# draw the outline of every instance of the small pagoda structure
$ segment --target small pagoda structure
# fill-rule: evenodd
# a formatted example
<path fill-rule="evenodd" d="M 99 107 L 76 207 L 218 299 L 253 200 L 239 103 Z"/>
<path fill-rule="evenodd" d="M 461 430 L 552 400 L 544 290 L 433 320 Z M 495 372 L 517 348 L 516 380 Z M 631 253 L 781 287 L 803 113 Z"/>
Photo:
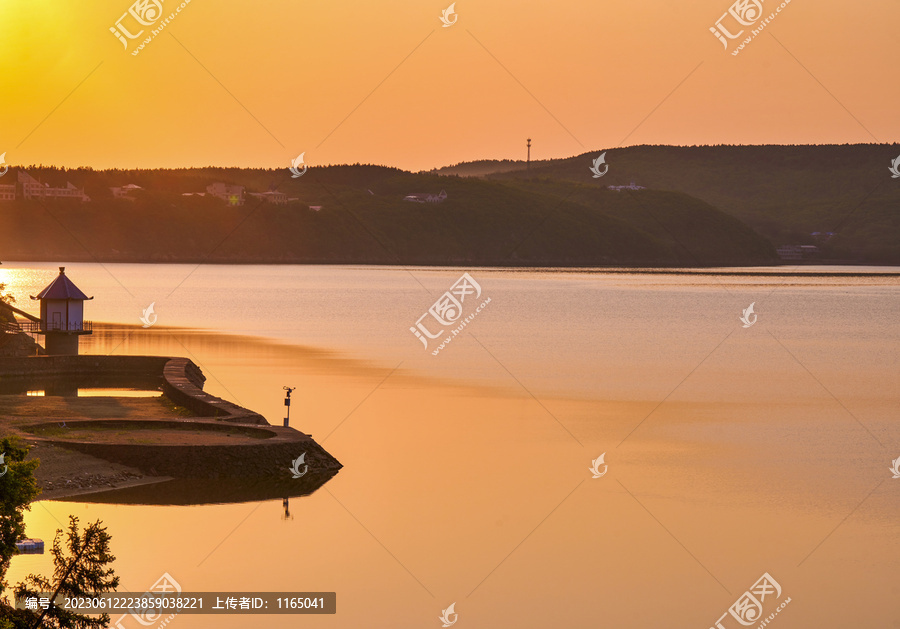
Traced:
<path fill-rule="evenodd" d="M 27 331 L 45 335 L 45 350 L 48 355 L 77 355 L 79 351 L 79 336 L 92 333 L 92 322 L 83 320 L 84 301 L 94 299 L 84 294 L 65 274 L 65 267 L 59 267 L 59 275 L 44 289 L 36 296 L 31 296 L 31 300 L 40 300 L 40 320 L 32 323 Z"/>

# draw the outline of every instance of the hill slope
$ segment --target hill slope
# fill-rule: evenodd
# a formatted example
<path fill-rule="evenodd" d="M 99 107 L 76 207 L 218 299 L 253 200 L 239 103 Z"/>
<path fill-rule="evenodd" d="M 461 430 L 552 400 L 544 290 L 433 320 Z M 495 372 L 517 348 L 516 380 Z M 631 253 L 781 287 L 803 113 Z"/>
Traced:
<path fill-rule="evenodd" d="M 649 188 L 682 192 L 701 199 L 747 224 L 766 237 L 771 244 L 818 244 L 826 256 L 877 264 L 900 264 L 900 179 L 892 179 L 888 168 L 900 152 L 900 144 L 788 146 L 708 146 L 700 147 L 640 146 L 607 150 L 608 174 L 594 185 L 627 184 L 633 181 Z M 589 166 L 600 150 L 567 159 L 536 163 L 526 172 L 520 161 L 516 170 L 509 162 L 475 162 L 437 170 L 441 174 L 476 172 L 493 180 L 512 181 L 530 179 L 545 179 L 583 183 L 591 179 Z M 813 236 L 813 232 L 835 232 L 833 237 Z"/>
<path fill-rule="evenodd" d="M 651 190 L 620 194 L 592 184 L 561 184 L 557 182 L 491 181 L 410 173 L 389 168 L 359 165 L 312 168 L 300 179 L 292 179 L 286 170 L 198 169 L 143 171 L 101 171 L 28 168 L 29 174 L 53 185 L 83 185 L 92 202 L 18 200 L 0 203 L 0 257 L 24 260 L 65 260 L 199 262 L 261 262 L 590 266 L 690 266 L 770 264 L 776 260 L 772 247 L 744 223 L 684 193 Z M 253 192 L 275 187 L 298 200 L 285 206 L 262 203 L 251 197 L 243 206 L 232 206 L 214 197 L 182 196 L 185 192 L 201 191 L 216 180 L 245 186 Z M 438 192 L 444 189 L 449 197 L 441 204 L 407 202 L 402 197 L 414 192 Z M 113 198 L 108 188 L 130 183 L 142 186 L 134 203 Z M 310 211 L 310 205 L 324 206 L 320 212 Z"/>

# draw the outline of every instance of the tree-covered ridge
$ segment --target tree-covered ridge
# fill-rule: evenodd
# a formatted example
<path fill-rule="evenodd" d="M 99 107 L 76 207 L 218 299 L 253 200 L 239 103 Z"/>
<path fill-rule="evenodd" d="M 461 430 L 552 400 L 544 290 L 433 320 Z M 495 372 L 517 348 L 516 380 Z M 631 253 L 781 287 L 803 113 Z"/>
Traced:
<path fill-rule="evenodd" d="M 900 155 L 900 144 L 842 145 L 697 146 L 693 147 L 659 146 L 638 146 L 605 151 L 610 170 L 595 186 L 635 183 L 655 189 L 679 191 L 701 199 L 747 224 L 776 246 L 783 244 L 813 244 L 822 248 L 824 257 L 879 264 L 900 264 L 900 178 L 892 178 L 891 162 Z M 517 169 L 510 169 L 508 164 L 497 163 L 493 173 L 488 163 L 476 162 L 478 170 L 492 180 L 521 181 L 533 178 L 580 182 L 591 176 L 588 168 L 601 149 L 575 157 L 533 164 L 529 171 L 521 161 Z M 468 164 L 436 171 L 445 174 L 466 173 Z"/>
<path fill-rule="evenodd" d="M 356 165 L 312 168 L 302 177 L 292 179 L 287 169 L 204 169 L 111 171 L 31 169 L 28 174 L 56 186 L 71 181 L 93 199 L 88 204 L 70 200 L 20 200 L 0 204 L 0 254 L 8 259 L 35 260 L 178 262 L 291 262 L 322 263 L 627 266 L 691 266 L 769 264 L 777 260 L 772 246 L 748 227 L 709 204 L 682 193 L 654 190 L 614 192 L 593 183 L 589 175 L 582 181 L 498 181 L 408 172 L 375 166 Z M 242 206 L 209 196 L 185 196 L 216 182 L 244 186 L 249 193 L 276 189 L 295 201 L 282 205 L 269 204 L 247 195 Z M 414 203 L 403 199 L 413 193 L 438 193 L 443 190 L 448 196 L 442 203 Z M 113 198 L 110 186 L 139 185 L 132 201 Z"/>

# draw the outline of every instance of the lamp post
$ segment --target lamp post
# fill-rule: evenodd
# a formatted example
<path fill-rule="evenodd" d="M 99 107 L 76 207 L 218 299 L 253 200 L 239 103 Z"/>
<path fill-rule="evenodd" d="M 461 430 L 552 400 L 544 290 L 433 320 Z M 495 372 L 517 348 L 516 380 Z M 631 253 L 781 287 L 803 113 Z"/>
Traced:
<path fill-rule="evenodd" d="M 286 396 L 284 402 L 286 409 L 286 415 L 284 419 L 284 427 L 289 427 L 289 421 L 291 401 L 291 392 L 297 388 L 293 387 L 284 386 L 283 388 L 286 392 Z"/>
<path fill-rule="evenodd" d="M 529 170 L 530 168 L 530 154 L 531 142 L 531 138 L 527 138 L 527 158 L 526 169 Z"/>

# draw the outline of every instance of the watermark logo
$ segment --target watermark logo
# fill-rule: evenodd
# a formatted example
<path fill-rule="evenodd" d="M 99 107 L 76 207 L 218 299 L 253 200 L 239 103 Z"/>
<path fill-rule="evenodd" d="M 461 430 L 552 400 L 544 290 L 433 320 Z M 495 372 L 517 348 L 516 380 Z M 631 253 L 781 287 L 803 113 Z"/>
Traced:
<path fill-rule="evenodd" d="M 896 479 L 900 478 L 900 458 L 892 461 L 892 467 L 888 469 L 893 473 L 892 479 Z M 0 463 L 2 463 L 2 457 L 0 457 Z"/>
<path fill-rule="evenodd" d="M 737 44 L 730 53 L 735 56 L 758 35 L 792 0 L 783 0 L 768 16 L 763 16 L 763 0 L 736 0 L 722 16 L 708 29 L 722 44 L 726 51 L 731 43 Z M 749 27 L 753 27 L 748 35 L 738 45 L 737 40 L 743 36 Z"/>
<path fill-rule="evenodd" d="M 145 309 L 143 309 L 143 313 L 139 320 L 143 323 L 143 328 L 148 328 L 154 325 L 157 321 L 158 317 L 154 311 L 155 302 L 153 302 Z"/>
<path fill-rule="evenodd" d="M 728 43 L 725 37 L 733 40 L 743 35 L 744 29 L 739 30 L 737 33 L 732 33 L 727 26 L 723 25 L 723 21 L 729 23 L 733 29 L 735 22 L 741 26 L 751 26 L 757 22 L 762 14 L 762 0 L 737 0 L 716 22 L 714 27 L 710 27 L 710 31 L 722 42 L 726 49 L 728 48 Z"/>
<path fill-rule="evenodd" d="M 458 619 L 458 615 L 455 611 L 455 602 L 443 610 L 440 619 L 443 623 L 442 627 L 446 628 L 451 626 L 456 623 Z M 452 616 L 452 620 L 449 618 Z"/>
<path fill-rule="evenodd" d="M 890 169 L 889 169 L 892 174 L 892 178 L 900 178 L 900 155 L 894 160 L 892 161 L 892 165 Z M 0 164 L 3 160 L 4 155 L 0 157 Z"/>
<path fill-rule="evenodd" d="M 605 464 L 605 452 L 596 459 L 592 460 L 592 464 L 589 470 L 594 475 L 591 477 L 595 479 L 600 478 L 606 474 L 609 466 Z M 603 468 L 602 473 L 599 468 L 602 464 Z"/>
<path fill-rule="evenodd" d="M 0 472 L 0 477 L 4 476 L 7 472 L 8 471 L 8 467 L 5 463 L 5 452 L 1 454 L 0 455 L 0 462 L 3 466 L 3 470 L 4 471 Z"/>
<path fill-rule="evenodd" d="M 192 0 L 184 0 L 167 16 L 163 17 L 163 0 L 136 0 L 108 30 L 123 44 L 124 49 L 128 51 L 130 42 L 137 45 L 131 50 L 131 55 L 138 55 L 148 43 L 149 44 Z M 143 36 L 149 27 L 156 27 L 150 29 L 150 33 L 138 44 L 137 40 Z M 169 0 L 171 4 L 175 4 L 174 0 Z"/>
<path fill-rule="evenodd" d="M 426 351 L 429 346 L 429 340 L 438 339 L 444 335 L 446 327 L 442 327 L 439 331 L 433 333 L 422 320 L 430 316 L 440 326 L 460 325 L 450 331 L 451 335 L 444 338 L 431 354 L 436 355 L 460 333 L 490 302 L 490 297 L 473 309 L 469 307 L 469 314 L 463 318 L 466 299 L 470 297 L 470 304 L 481 297 L 482 289 L 479 283 L 474 280 L 470 274 L 466 272 L 417 320 L 414 327 L 410 326 L 410 330 L 422 343 Z"/>
<path fill-rule="evenodd" d="M 305 459 L 306 453 L 304 452 L 296 459 L 292 461 L 292 467 L 288 469 L 292 474 L 294 479 L 300 478 L 307 473 L 308 469 L 308 465 L 305 464 Z M 304 470 L 300 471 L 300 465 L 303 465 L 303 469 Z"/>
<path fill-rule="evenodd" d="M 443 24 L 442 26 L 445 28 L 449 27 L 455 24 L 458 20 L 458 16 L 455 11 L 455 1 L 447 9 L 443 10 L 442 15 L 440 19 Z"/>
<path fill-rule="evenodd" d="M 609 165 L 605 163 L 606 152 L 604 152 L 597 157 L 597 158 L 593 160 L 593 164 L 590 170 L 593 174 L 593 178 L 599 178 L 603 176 L 607 173 L 609 169 Z M 604 170 L 601 173 L 600 168 L 601 165 L 605 166 Z"/>
<path fill-rule="evenodd" d="M 305 151 L 296 158 L 291 162 L 292 166 L 288 169 L 292 174 L 292 178 L 298 178 L 304 175 L 307 171 L 307 167 L 304 162 Z"/>
<path fill-rule="evenodd" d="M 738 622 L 739 626 L 729 622 L 733 627 L 759 625 L 760 629 L 768 624 L 791 600 L 788 596 L 781 604 L 775 607 L 775 602 L 782 597 L 782 587 L 768 573 L 764 573 L 762 577 L 733 604 L 726 613 L 722 615 L 711 629 L 729 629 L 723 623 L 729 616 Z M 772 611 L 766 619 L 762 619 L 762 615 L 767 609 Z"/>
<path fill-rule="evenodd" d="M 4 176 L 9 170 L 9 165 L 5 163 L 6 153 L 5 151 L 3 154 L 0 154 L 0 177 Z"/>
<path fill-rule="evenodd" d="M 163 613 L 150 611 L 145 613 L 136 613 L 126 614 L 118 618 L 114 625 L 111 625 L 116 629 L 128 629 L 124 623 L 129 616 L 133 617 L 142 627 L 154 627 L 154 629 L 162 629 L 168 625 L 177 614 L 175 613 L 169 614 L 168 617 L 160 621 Z M 151 598 L 153 594 L 168 593 L 174 592 L 179 594 L 182 593 L 182 587 L 170 574 L 166 572 L 155 582 L 143 596 L 145 598 Z"/>
<path fill-rule="evenodd" d="M 755 324 L 759 316 L 754 313 L 755 301 L 750 306 L 742 311 L 742 316 L 739 320 L 744 324 L 742 328 L 748 328 Z"/>
<path fill-rule="evenodd" d="M 119 40 L 127 51 L 128 45 L 126 38 L 133 40 L 141 36 L 145 32 L 142 28 L 135 33 L 130 32 L 129 28 L 135 28 L 134 23 L 138 24 L 137 28 L 154 25 L 162 15 L 162 0 L 138 0 L 115 22 L 115 26 L 109 29 Z M 122 24 L 123 20 L 127 23 Z"/>

